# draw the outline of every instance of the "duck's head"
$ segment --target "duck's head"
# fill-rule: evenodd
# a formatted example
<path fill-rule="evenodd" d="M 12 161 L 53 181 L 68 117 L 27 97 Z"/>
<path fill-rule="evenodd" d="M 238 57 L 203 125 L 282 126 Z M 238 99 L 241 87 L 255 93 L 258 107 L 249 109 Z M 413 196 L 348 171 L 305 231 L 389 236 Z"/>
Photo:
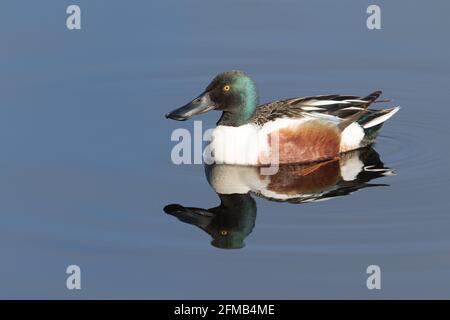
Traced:
<path fill-rule="evenodd" d="M 258 98 L 255 83 L 248 75 L 241 71 L 229 71 L 217 75 L 204 91 L 196 98 L 187 104 L 167 114 L 166 117 L 174 120 L 183 121 L 188 119 L 195 115 L 203 113 L 212 110 L 218 110 L 223 112 L 218 124 L 232 126 L 239 126 L 248 122 L 252 116 L 258 103 Z"/>

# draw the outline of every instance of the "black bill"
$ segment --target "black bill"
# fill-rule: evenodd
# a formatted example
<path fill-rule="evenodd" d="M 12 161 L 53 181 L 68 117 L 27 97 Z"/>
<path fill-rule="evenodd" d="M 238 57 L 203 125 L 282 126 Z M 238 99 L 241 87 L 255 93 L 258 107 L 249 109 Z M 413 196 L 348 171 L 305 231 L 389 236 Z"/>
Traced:
<path fill-rule="evenodd" d="M 205 92 L 187 104 L 166 114 L 166 118 L 168 118 L 179 121 L 183 121 L 188 119 L 195 115 L 201 114 L 209 111 L 215 109 L 215 104 L 211 101 L 209 93 Z"/>

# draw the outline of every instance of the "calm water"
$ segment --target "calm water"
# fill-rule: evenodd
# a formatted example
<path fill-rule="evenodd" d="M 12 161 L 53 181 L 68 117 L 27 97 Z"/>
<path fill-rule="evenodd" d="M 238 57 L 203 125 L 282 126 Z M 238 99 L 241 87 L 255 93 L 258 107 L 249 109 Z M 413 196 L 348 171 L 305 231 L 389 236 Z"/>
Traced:
<path fill-rule="evenodd" d="M 65 27 L 67 1 L 4 1 L 0 15 L 0 298 L 450 298 L 450 263 L 449 156 L 448 93 L 450 72 L 448 39 L 450 5 L 443 1 L 376 1 L 382 7 L 382 31 L 369 31 L 365 25 L 367 1 L 157 1 L 77 1 L 82 10 L 82 31 L 68 31 Z M 378 88 L 402 110 L 386 124 L 367 162 L 395 171 L 395 175 L 361 174 L 350 187 L 329 183 L 319 188 L 316 179 L 311 188 L 325 189 L 328 195 L 354 193 L 320 202 L 272 201 L 261 196 L 239 195 L 200 218 L 191 211 L 218 207 L 221 200 L 207 180 L 208 171 L 201 165 L 174 166 L 170 160 L 171 132 L 180 126 L 193 131 L 193 121 L 181 123 L 167 120 L 162 115 L 199 94 L 215 74 L 228 69 L 243 69 L 253 76 L 259 87 L 261 102 L 304 95 L 335 93 L 364 95 Z M 65 289 L 67 265 L 78 264 L 82 271 L 82 290 L 76 292 Z M 366 268 L 373 263 L 382 269 L 382 291 L 366 289 Z M 202 115 L 204 129 L 214 126 L 218 113 Z M 323 178 L 336 182 L 339 166 L 325 172 Z M 232 235 L 233 239 L 212 244 L 213 237 Z M 304 181 L 296 181 L 294 191 L 301 193 Z M 243 246 L 240 250 L 225 250 L 217 247 Z M 365 184 L 381 185 L 365 189 Z M 282 177 L 288 186 L 293 181 Z"/>

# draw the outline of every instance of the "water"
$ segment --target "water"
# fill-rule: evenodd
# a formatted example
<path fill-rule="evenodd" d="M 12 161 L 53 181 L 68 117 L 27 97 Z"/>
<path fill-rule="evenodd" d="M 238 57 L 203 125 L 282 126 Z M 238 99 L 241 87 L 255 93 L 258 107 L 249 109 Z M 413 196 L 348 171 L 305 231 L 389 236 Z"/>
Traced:
<path fill-rule="evenodd" d="M 224 2 L 132 1 L 78 1 L 82 11 L 82 31 L 68 31 L 65 27 L 67 2 L 55 1 L 6 1 L 0 13 L 0 143 L 2 150 L 0 158 L 0 298 L 399 298 L 448 298 L 450 291 L 450 222 L 448 194 L 449 169 L 448 126 L 449 45 L 447 39 L 449 4 L 440 0 L 432 4 L 416 1 L 377 1 L 382 9 L 382 31 L 369 31 L 365 26 L 367 2 L 341 1 L 230 1 Z M 384 165 L 397 175 L 382 175 L 366 183 L 383 185 L 356 190 L 352 194 L 312 203 L 279 202 L 253 195 L 247 206 L 249 217 L 240 221 L 226 215 L 214 225 L 237 229 L 245 247 L 229 251 L 211 245 L 212 236 L 197 227 L 177 220 L 167 206 L 174 203 L 185 207 L 212 208 L 220 205 L 219 197 L 206 179 L 203 165 L 174 166 L 170 159 L 170 133 L 181 126 L 193 131 L 193 121 L 180 123 L 164 119 L 164 114 L 199 94 L 215 74 L 228 69 L 242 69 L 252 75 L 259 87 L 261 102 L 304 95 L 335 93 L 364 95 L 377 88 L 402 109 L 385 126 L 374 147 Z M 82 291 L 67 291 L 65 268 L 72 263 L 82 267 Z M 382 269 L 382 291 L 366 289 L 366 268 L 373 263 Z M 204 128 L 214 127 L 218 112 L 202 115 Z M 217 236 L 223 230 L 217 226 L 212 233 Z"/>

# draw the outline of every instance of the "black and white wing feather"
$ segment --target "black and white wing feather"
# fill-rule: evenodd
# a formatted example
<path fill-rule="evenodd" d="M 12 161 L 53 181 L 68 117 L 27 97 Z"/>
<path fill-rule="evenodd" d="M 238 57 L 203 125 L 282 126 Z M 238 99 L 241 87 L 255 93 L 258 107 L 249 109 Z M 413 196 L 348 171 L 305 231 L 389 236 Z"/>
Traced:
<path fill-rule="evenodd" d="M 358 117 L 364 113 L 368 106 L 377 100 L 382 93 L 381 91 L 376 91 L 365 97 L 361 97 L 346 95 L 325 95 L 293 98 L 284 100 L 271 102 L 258 107 L 252 119 L 255 124 L 262 125 L 269 121 L 275 120 L 279 118 L 300 118 L 313 115 L 330 115 L 344 120 L 351 119 L 356 116 Z"/>

